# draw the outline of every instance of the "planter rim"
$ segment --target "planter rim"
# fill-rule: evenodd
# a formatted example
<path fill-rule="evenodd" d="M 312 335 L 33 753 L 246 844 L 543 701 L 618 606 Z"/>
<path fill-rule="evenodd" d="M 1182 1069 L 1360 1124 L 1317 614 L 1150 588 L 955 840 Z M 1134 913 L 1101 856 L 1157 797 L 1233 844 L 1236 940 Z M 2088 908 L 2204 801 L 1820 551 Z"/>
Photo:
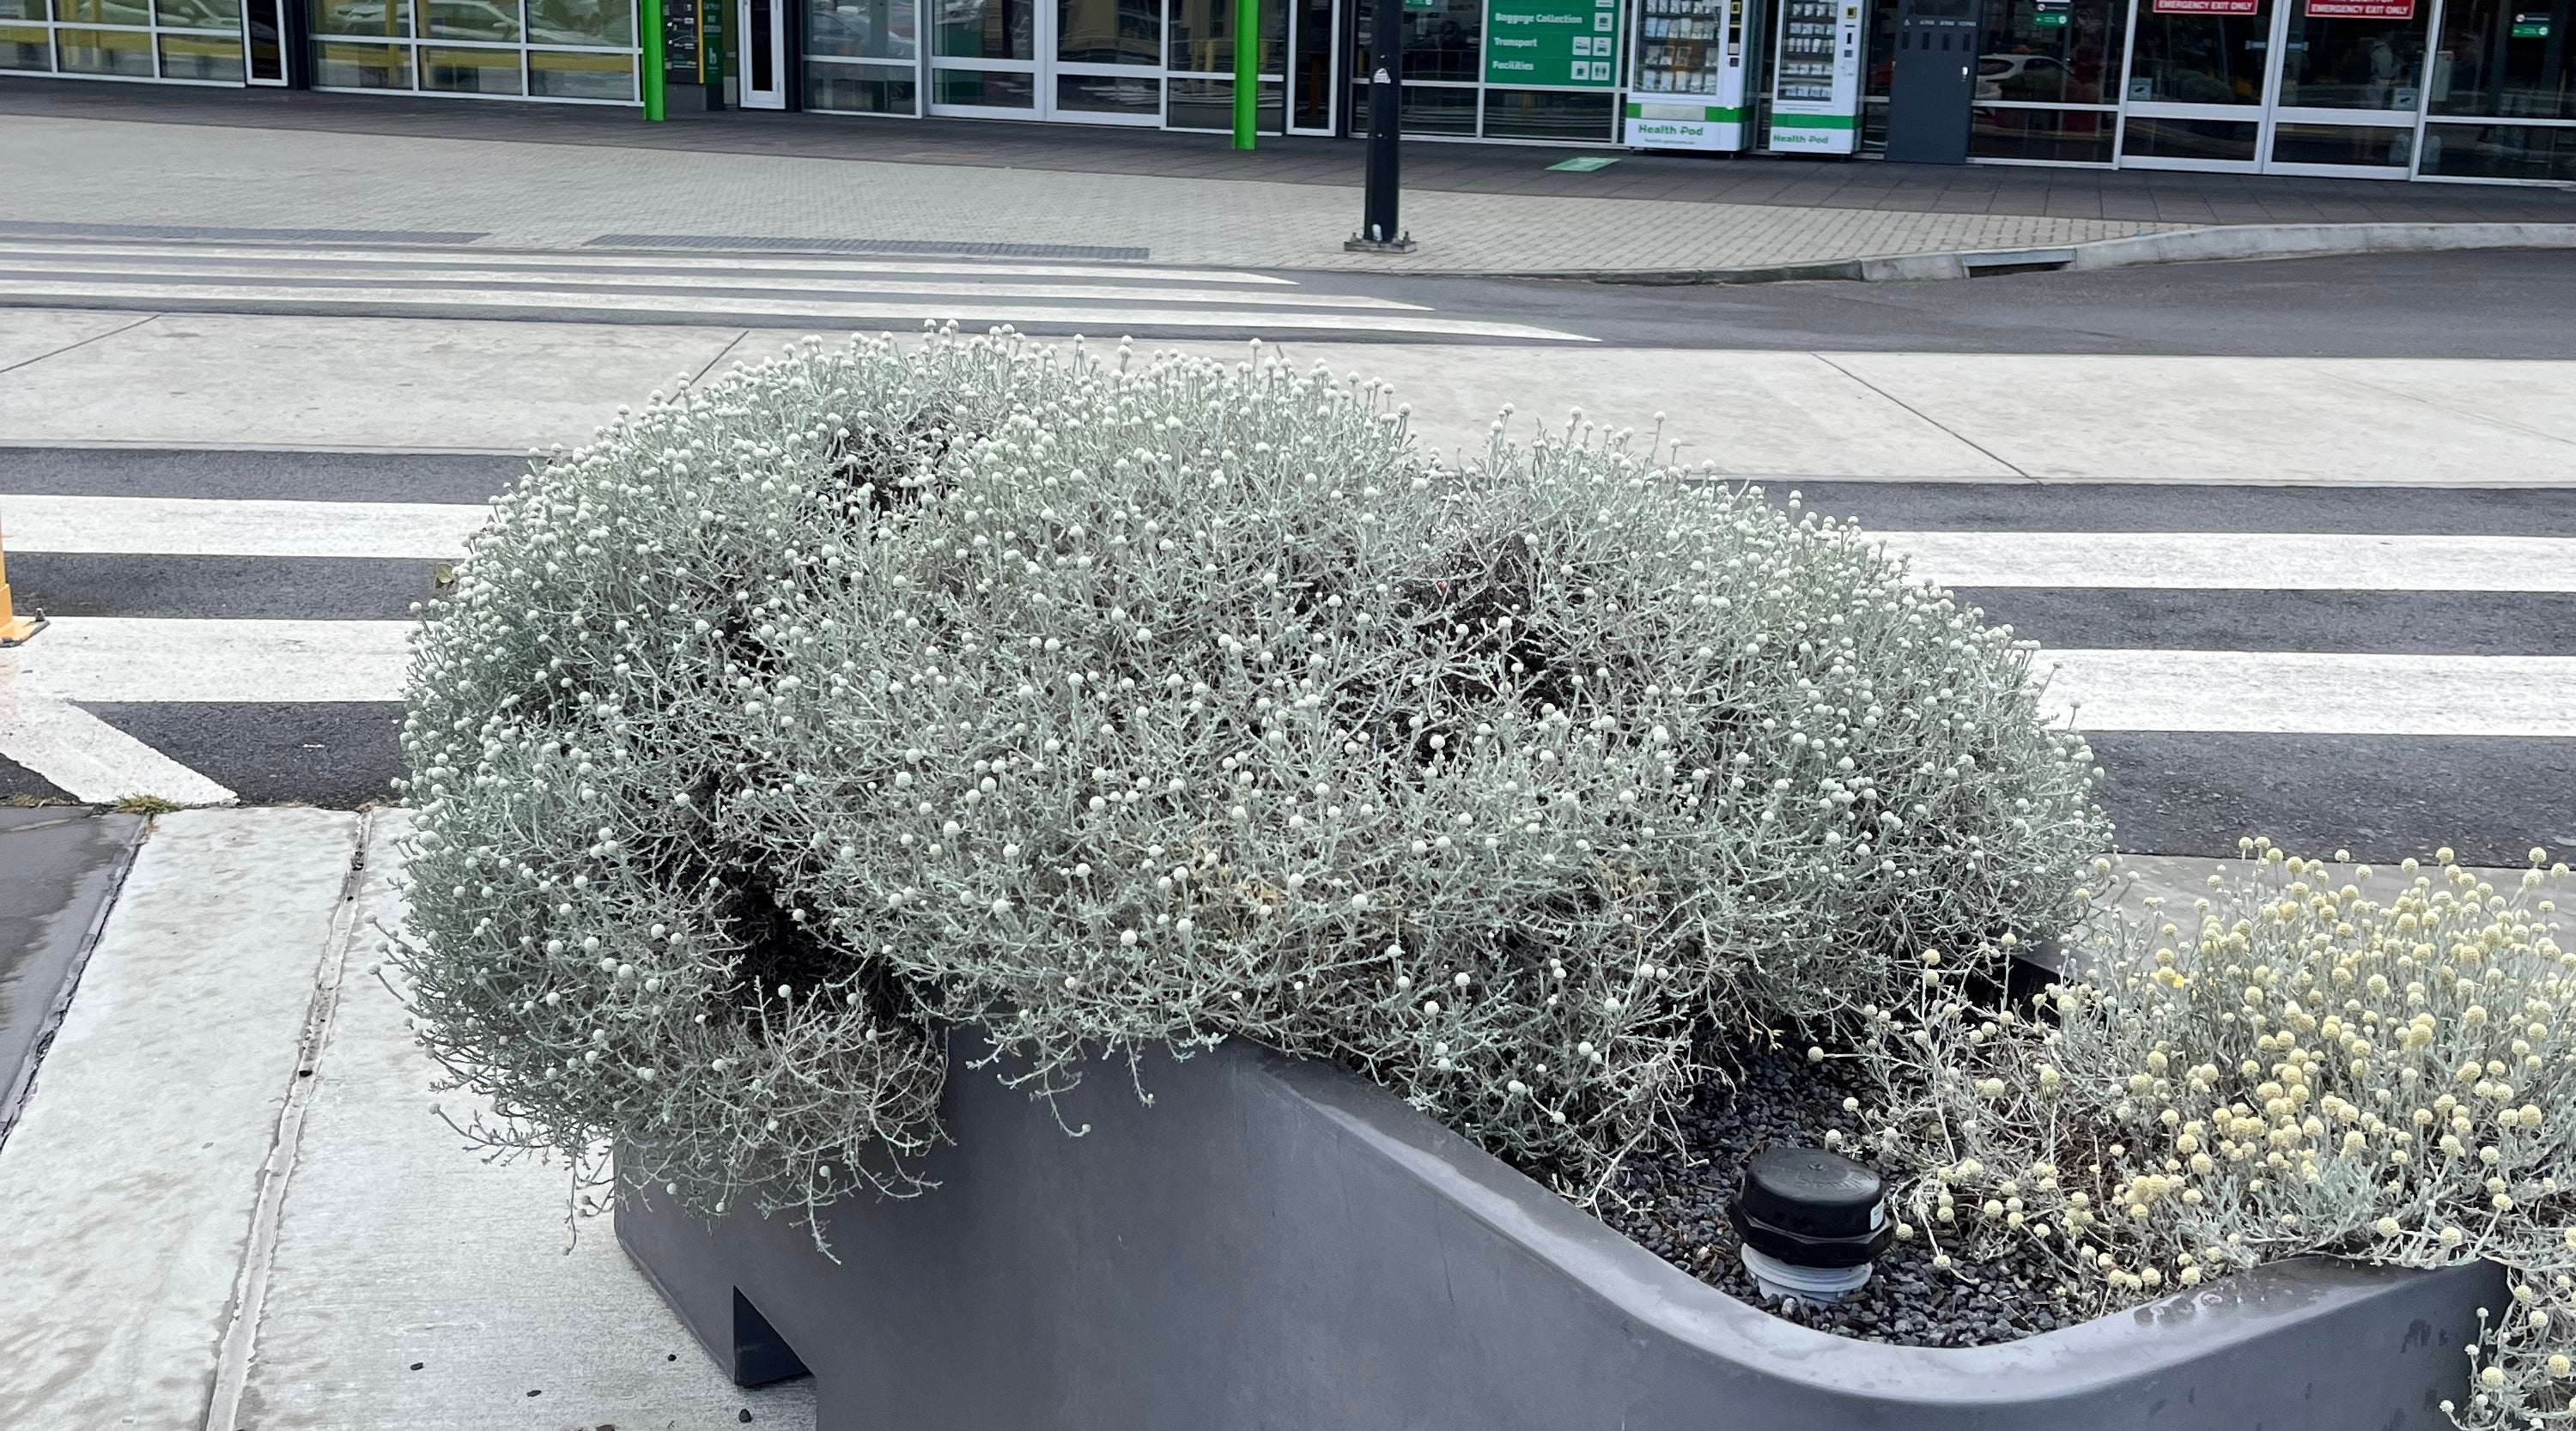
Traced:
<path fill-rule="evenodd" d="M 1909 1400 L 1970 1407 L 2059 1400 L 2072 1392 L 2136 1381 L 2227 1346 L 2387 1292 L 2416 1276 L 2478 1273 L 2475 1262 L 2444 1269 L 2395 1268 L 2317 1256 L 2290 1258 L 2066 1328 L 2003 1343 L 1967 1348 L 1914 1347 L 1858 1340 L 1789 1322 L 1684 1272 L 1397 1098 L 1348 1072 L 1248 1044 L 1262 1070 L 1349 1136 L 1377 1150 L 1435 1194 L 1464 1210 L 1530 1257 L 1650 1332 L 1717 1359 L 1829 1393 L 1901 1392 Z"/>

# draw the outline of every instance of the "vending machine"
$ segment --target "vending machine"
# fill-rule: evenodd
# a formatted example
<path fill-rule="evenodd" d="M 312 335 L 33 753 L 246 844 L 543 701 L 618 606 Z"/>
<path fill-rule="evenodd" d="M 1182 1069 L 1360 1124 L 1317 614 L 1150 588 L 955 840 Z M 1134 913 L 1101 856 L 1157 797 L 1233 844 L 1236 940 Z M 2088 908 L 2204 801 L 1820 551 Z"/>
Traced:
<path fill-rule="evenodd" d="M 1762 0 L 1639 0 L 1633 8 L 1636 31 L 1629 49 L 1634 58 L 1625 122 L 1625 143 L 1632 147 L 1736 152 L 1746 148 L 1748 60 L 1758 41 L 1748 31 L 1747 6 Z"/>
<path fill-rule="evenodd" d="M 1855 152 L 1862 83 L 1862 0 L 1777 0 L 1776 50 L 1765 148 L 1774 152 L 1848 154 Z"/>

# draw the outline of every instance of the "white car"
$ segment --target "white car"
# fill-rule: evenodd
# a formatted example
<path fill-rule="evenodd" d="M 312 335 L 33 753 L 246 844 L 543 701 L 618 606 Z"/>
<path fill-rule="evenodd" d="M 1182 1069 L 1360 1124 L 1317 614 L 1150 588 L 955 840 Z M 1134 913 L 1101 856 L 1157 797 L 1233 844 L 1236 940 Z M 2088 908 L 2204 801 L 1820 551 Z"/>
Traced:
<path fill-rule="evenodd" d="M 2053 56 L 2030 54 L 1992 54 L 1980 56 L 1975 98 L 1982 101 L 2016 98 L 2055 98 L 2062 94 L 2071 72 L 2065 62 Z M 2021 88 L 2025 83 L 2051 86 L 2057 93 L 2040 95 L 2006 95 L 2006 86 Z"/>

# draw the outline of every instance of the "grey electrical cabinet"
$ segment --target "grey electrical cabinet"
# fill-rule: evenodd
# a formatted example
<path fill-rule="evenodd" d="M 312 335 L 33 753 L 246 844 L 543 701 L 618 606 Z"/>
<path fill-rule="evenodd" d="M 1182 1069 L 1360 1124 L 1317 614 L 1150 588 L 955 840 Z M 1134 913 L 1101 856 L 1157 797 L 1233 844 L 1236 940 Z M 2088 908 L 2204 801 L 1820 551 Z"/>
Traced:
<path fill-rule="evenodd" d="M 1895 162 L 1959 164 L 1967 159 L 1978 66 L 1979 19 L 1976 0 L 1904 0 L 1900 7 L 1891 79 L 1886 159 Z"/>

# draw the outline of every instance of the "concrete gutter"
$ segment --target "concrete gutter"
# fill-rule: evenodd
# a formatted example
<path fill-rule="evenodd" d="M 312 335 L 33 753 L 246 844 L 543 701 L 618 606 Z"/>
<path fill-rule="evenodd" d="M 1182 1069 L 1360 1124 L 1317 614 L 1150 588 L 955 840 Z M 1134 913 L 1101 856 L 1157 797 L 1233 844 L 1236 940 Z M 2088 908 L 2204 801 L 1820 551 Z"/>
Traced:
<path fill-rule="evenodd" d="M 2576 223 L 2478 223 L 2388 222 L 2343 224 L 2260 224 L 2205 226 L 2049 247 L 1888 255 L 1804 263 L 1721 269 L 1553 271 L 1481 276 L 1542 277 L 1637 285 L 1741 284 L 1792 281 L 1904 281 L 1965 278 L 2037 271 L 2100 269 L 2148 264 L 2310 257 L 2366 253 L 2576 248 Z"/>

